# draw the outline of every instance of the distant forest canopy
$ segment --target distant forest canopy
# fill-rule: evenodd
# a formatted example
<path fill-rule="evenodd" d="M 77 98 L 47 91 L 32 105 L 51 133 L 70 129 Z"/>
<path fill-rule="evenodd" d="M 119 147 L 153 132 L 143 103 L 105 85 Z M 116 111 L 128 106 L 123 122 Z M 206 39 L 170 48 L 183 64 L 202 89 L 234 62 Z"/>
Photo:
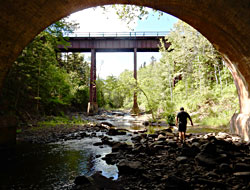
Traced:
<path fill-rule="evenodd" d="M 235 111 L 239 110 L 238 98 L 235 86 L 232 77 L 220 55 L 207 40 L 198 32 L 184 22 L 179 21 L 170 33 L 165 39 L 171 43 L 170 49 L 161 48 L 162 59 L 158 62 L 152 59 L 150 65 L 142 65 L 138 71 L 138 81 L 136 83 L 133 77 L 133 72 L 126 70 L 117 77 L 110 76 L 105 79 L 97 78 L 97 99 L 99 107 L 110 109 L 131 109 L 133 104 L 133 92 L 137 90 L 139 107 L 143 111 L 147 111 L 151 112 L 154 119 L 159 118 L 165 118 L 169 123 L 182 105 L 192 116 L 195 122 L 200 122 L 206 125 L 226 125 Z M 65 19 L 57 22 L 41 33 L 24 49 L 8 74 L 0 100 L 1 109 L 0 114 L 14 114 L 22 121 L 26 121 L 36 115 L 62 115 L 68 111 L 82 111 L 86 110 L 89 97 L 90 63 L 86 61 L 85 57 L 79 53 L 61 54 L 55 52 L 57 45 L 68 45 L 62 34 L 73 32 L 78 25 L 74 23 L 67 23 Z"/>

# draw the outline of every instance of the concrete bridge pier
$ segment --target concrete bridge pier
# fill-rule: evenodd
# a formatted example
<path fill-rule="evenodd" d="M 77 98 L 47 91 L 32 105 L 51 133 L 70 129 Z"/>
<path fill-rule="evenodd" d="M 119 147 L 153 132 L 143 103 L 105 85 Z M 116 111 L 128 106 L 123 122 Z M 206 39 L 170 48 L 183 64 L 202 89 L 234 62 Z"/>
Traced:
<path fill-rule="evenodd" d="M 91 49 L 91 61 L 90 78 L 90 94 L 88 106 L 87 113 L 89 115 L 93 115 L 97 113 L 98 111 L 97 97 L 96 92 L 96 51 L 95 49 Z"/>

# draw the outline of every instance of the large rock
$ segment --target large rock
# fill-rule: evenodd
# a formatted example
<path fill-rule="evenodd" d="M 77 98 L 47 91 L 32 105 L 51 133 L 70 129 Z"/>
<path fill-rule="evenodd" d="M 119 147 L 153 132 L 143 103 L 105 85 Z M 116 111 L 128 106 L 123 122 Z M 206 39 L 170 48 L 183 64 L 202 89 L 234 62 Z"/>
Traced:
<path fill-rule="evenodd" d="M 75 181 L 74 181 L 76 185 L 77 186 L 73 187 L 73 190 L 81 190 L 85 189 L 90 190 L 96 190 L 105 189 L 112 190 L 116 190 L 120 189 L 116 183 L 116 182 L 111 179 L 107 178 L 103 176 L 99 173 L 98 172 L 89 177 L 84 176 L 80 176 L 76 177 Z"/>
<path fill-rule="evenodd" d="M 206 143 L 208 144 L 204 144 L 201 148 L 204 153 L 210 154 L 213 155 L 211 154 L 216 154 L 217 152 L 217 148 L 215 144 L 213 143 Z"/>
<path fill-rule="evenodd" d="M 198 154 L 195 158 L 195 159 L 199 165 L 205 166 L 208 167 L 214 167 L 219 164 L 224 162 L 228 161 L 227 155 L 225 154 L 211 154 L 204 152 L 202 152 Z"/>
<path fill-rule="evenodd" d="M 113 153 L 108 154 L 103 158 L 102 159 L 106 161 L 107 164 L 112 165 L 116 163 L 117 161 L 116 157 L 117 158 L 119 154 L 118 152 L 113 152 L 115 153 L 111 152 Z"/>
<path fill-rule="evenodd" d="M 124 131 L 119 131 L 115 129 L 109 129 L 108 133 L 107 134 L 111 136 L 122 135 L 126 135 L 126 132 Z"/>
<path fill-rule="evenodd" d="M 195 158 L 199 165 L 201 165 L 209 167 L 211 166 L 214 167 L 217 165 L 216 158 L 208 154 L 203 153 L 199 153 Z"/>
<path fill-rule="evenodd" d="M 120 161 L 117 165 L 118 169 L 120 174 L 132 174 L 136 172 L 137 172 L 142 169 L 142 163 L 139 161 L 129 161 L 124 160 Z"/>

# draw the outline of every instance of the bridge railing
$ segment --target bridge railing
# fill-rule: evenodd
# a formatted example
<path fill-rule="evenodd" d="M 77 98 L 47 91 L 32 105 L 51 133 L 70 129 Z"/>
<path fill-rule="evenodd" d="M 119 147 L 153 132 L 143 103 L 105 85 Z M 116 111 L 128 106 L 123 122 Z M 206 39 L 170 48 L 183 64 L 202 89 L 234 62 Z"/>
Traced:
<path fill-rule="evenodd" d="M 75 32 L 66 36 L 71 37 L 145 37 L 143 36 L 147 37 L 151 36 L 155 37 L 160 36 L 160 37 L 165 36 L 170 33 L 169 32 L 169 31 L 148 31 L 144 32 Z"/>

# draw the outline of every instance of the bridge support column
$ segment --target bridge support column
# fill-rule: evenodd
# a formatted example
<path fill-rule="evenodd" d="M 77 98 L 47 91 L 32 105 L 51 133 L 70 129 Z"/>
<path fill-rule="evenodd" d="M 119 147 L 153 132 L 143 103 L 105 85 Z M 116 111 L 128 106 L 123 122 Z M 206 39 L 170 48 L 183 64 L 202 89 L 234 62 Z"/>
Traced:
<path fill-rule="evenodd" d="M 90 97 L 88 105 L 87 114 L 90 115 L 96 114 L 98 112 L 98 108 L 96 92 L 96 51 L 95 49 L 91 49 L 91 62 L 90 79 Z"/>
<path fill-rule="evenodd" d="M 131 112 L 134 114 L 138 115 L 140 111 L 139 108 L 137 101 L 137 89 L 135 89 L 134 94 L 134 100 L 133 107 Z M 136 86 L 137 84 L 137 48 L 134 48 L 134 78 L 136 81 Z"/>

